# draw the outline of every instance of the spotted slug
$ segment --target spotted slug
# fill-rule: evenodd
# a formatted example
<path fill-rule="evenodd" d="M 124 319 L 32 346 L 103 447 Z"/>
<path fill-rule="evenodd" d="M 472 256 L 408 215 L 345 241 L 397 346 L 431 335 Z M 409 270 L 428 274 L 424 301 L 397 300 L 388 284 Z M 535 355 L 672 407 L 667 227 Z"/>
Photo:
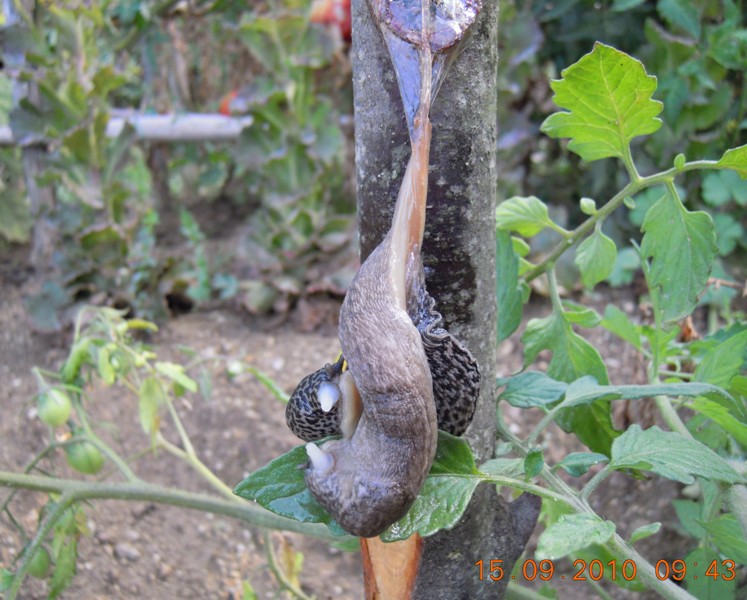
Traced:
<path fill-rule="evenodd" d="M 463 432 L 472 416 L 479 386 L 479 369 L 466 348 L 441 327 L 442 320 L 426 290 L 421 254 L 425 221 L 431 130 L 429 113 L 432 96 L 443 75 L 450 49 L 459 41 L 466 16 L 473 20 L 477 12 L 448 14 L 460 27 L 445 23 L 444 8 L 461 8 L 460 2 L 436 3 L 433 15 L 430 1 L 371 0 L 372 14 L 379 23 L 393 59 L 410 131 L 411 154 L 396 202 L 392 225 L 383 240 L 366 259 L 350 286 L 340 311 L 339 336 L 343 359 L 305 378 L 293 394 L 286 416 L 289 426 L 304 439 L 317 439 L 327 432 L 342 433 L 342 439 L 307 445 L 309 460 L 304 477 L 311 494 L 347 532 L 363 537 L 374 537 L 405 515 L 421 489 L 434 458 L 439 423 L 455 432 Z"/>

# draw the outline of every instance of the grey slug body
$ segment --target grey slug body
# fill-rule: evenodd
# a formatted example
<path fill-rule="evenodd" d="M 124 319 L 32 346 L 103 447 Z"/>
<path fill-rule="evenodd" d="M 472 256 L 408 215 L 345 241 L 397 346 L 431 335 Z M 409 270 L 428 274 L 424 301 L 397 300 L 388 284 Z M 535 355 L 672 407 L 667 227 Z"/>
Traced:
<path fill-rule="evenodd" d="M 332 460 L 326 465 L 316 466 L 313 461 L 306 473 L 306 482 L 312 494 L 348 532 L 365 538 L 377 535 L 405 514 L 419 493 L 435 454 L 437 425 L 430 372 L 420 336 L 406 312 L 388 301 L 390 282 L 380 276 L 382 265 L 392 261 L 392 250 L 386 239 L 367 260 L 347 294 L 341 313 L 340 338 L 343 352 L 363 402 L 363 412 L 351 437 L 324 443 L 320 449 Z M 381 335 L 371 335 L 376 331 L 386 331 Z"/>
<path fill-rule="evenodd" d="M 424 277 L 420 276 L 414 282 L 413 288 L 408 298 L 408 314 L 420 334 L 431 374 L 437 418 L 438 429 L 457 436 L 463 435 L 472 420 L 480 390 L 480 372 L 476 361 L 468 349 L 443 327 L 443 318 L 435 308 L 435 301 L 425 288 Z M 318 400 L 321 385 L 337 384 L 341 370 L 342 357 L 335 365 L 328 365 L 303 378 L 291 395 L 286 410 L 286 423 L 294 434 L 305 441 L 313 441 L 342 434 L 340 426 L 341 412 L 339 402 L 325 411 Z"/>

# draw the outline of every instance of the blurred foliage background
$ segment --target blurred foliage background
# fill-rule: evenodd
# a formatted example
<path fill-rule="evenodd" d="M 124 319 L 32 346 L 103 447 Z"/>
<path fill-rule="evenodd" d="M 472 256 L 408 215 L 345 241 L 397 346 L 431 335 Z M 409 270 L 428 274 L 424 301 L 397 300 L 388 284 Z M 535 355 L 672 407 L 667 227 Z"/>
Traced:
<path fill-rule="evenodd" d="M 9 125 L 20 145 L 0 147 L 0 255 L 19 256 L 39 234 L 53 251 L 33 264 L 38 279 L 26 305 L 39 329 L 62 327 L 67 309 L 81 302 L 109 304 L 155 320 L 198 304 L 233 300 L 254 313 L 285 312 L 309 295 L 341 295 L 355 270 L 351 68 L 349 58 L 349 4 L 344 0 L 234 0 L 55 2 L 39 0 L 16 23 L 3 14 L 3 70 L 0 74 L 0 126 Z M 539 124 L 554 110 L 549 82 L 600 41 L 638 57 L 658 79 L 657 97 L 666 103 L 665 127 L 634 149 L 637 164 L 656 170 L 670 166 L 678 152 L 690 158 L 718 158 L 724 150 L 747 142 L 747 29 L 742 4 L 731 0 L 564 0 L 549 2 L 508 0 L 501 2 L 499 83 L 498 202 L 514 195 L 535 195 L 554 207 L 555 219 L 572 226 L 580 221 L 579 198 L 592 197 L 600 206 L 623 185 L 626 175 L 616 160 L 584 163 L 561 143 L 539 134 Z M 718 277 L 745 278 L 747 184 L 730 171 L 718 171 L 686 180 L 681 196 L 690 208 L 705 208 L 713 215 L 719 238 Z M 110 118 L 134 112 L 145 114 L 219 113 L 252 118 L 235 142 L 142 142 L 130 126 L 114 138 L 105 134 Z M 606 221 L 607 233 L 623 248 L 658 195 L 655 190 L 629 201 L 630 210 Z M 23 158 L 34 148 L 42 150 L 43 160 L 34 182 L 51 193 L 46 203 L 28 199 Z M 636 253 L 621 250 L 610 284 L 631 284 L 637 271 Z M 735 289 L 710 290 L 704 301 L 726 307 Z M 24 269 L 12 260 L 9 269 Z"/>

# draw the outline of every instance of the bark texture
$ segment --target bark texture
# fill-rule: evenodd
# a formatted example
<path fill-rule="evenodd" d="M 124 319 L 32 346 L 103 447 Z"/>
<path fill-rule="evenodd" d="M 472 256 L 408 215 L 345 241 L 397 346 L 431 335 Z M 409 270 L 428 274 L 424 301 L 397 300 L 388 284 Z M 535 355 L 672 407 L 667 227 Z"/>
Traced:
<path fill-rule="evenodd" d="M 431 117 L 433 127 L 427 212 L 423 253 L 428 291 L 433 295 L 449 330 L 466 344 L 481 366 L 482 389 L 475 416 L 466 436 L 479 463 L 491 457 L 495 446 L 495 357 L 496 319 L 494 214 L 496 194 L 496 140 L 497 2 L 486 0 L 470 39 L 451 68 L 433 106 Z M 353 0 L 353 45 L 351 55 L 353 65 L 357 190 L 361 261 L 377 246 L 390 226 L 396 197 L 409 155 L 407 128 L 395 76 L 383 40 L 371 17 L 367 0 Z M 503 559 L 507 573 L 520 554 L 536 521 L 540 503 L 526 496 L 509 506 L 497 495 L 493 486 L 480 486 L 459 526 L 426 539 L 414 598 L 501 598 L 503 588 L 478 581 L 475 560 Z"/>

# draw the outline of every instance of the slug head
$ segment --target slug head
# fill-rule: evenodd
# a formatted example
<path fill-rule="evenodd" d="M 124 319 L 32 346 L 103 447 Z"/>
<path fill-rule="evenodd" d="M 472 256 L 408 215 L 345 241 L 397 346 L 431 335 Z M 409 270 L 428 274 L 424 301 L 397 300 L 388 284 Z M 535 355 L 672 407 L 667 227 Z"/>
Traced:
<path fill-rule="evenodd" d="M 376 465 L 366 464 L 349 440 L 340 440 L 325 443 L 314 451 L 308 448 L 310 460 L 305 476 L 306 483 L 313 496 L 319 501 L 346 531 L 360 537 L 373 537 L 379 535 L 390 525 L 405 515 L 417 496 L 417 491 L 409 482 L 403 483 L 396 473 L 386 473 L 379 456 Z"/>

